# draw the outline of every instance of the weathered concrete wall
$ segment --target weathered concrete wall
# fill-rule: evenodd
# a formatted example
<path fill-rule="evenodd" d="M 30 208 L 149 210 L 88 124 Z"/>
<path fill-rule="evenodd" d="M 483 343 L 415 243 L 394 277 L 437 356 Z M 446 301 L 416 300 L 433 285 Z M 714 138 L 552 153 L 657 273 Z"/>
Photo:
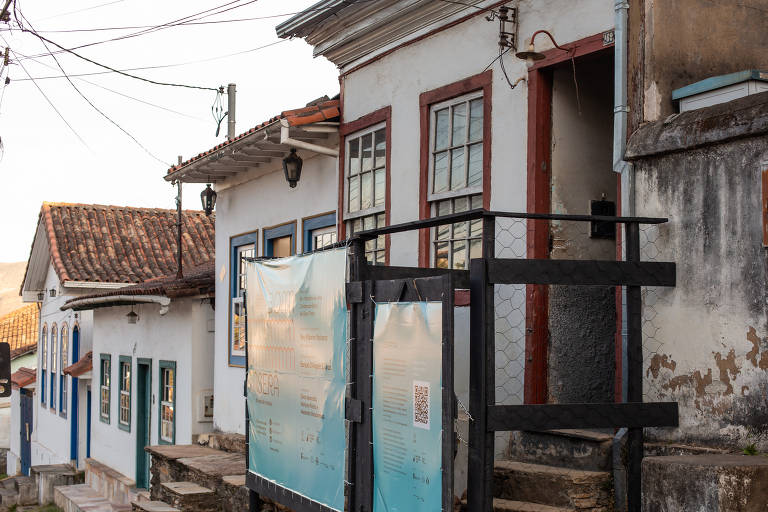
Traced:
<path fill-rule="evenodd" d="M 766 280 L 768 276 L 768 256 L 762 244 L 760 165 L 768 160 L 768 94 L 761 94 L 705 109 L 684 113 L 665 121 L 646 125 L 631 136 L 627 157 L 635 161 L 637 215 L 666 216 L 671 221 L 656 228 L 643 227 L 641 246 L 643 258 L 677 262 L 677 287 L 670 289 L 653 288 L 644 290 L 644 353 L 646 360 L 645 388 L 646 400 L 672 400 L 680 403 L 680 428 L 652 431 L 650 437 L 739 448 L 755 443 L 762 450 L 768 448 L 768 317 L 766 310 Z"/>
<path fill-rule="evenodd" d="M 630 2 L 630 97 L 631 111 L 630 134 L 643 121 L 655 121 L 676 112 L 671 96 L 673 90 L 706 78 L 748 69 L 768 69 L 768 33 L 765 29 L 768 6 L 766 0 L 741 0 L 737 2 L 717 2 L 710 0 L 640 0 Z"/>

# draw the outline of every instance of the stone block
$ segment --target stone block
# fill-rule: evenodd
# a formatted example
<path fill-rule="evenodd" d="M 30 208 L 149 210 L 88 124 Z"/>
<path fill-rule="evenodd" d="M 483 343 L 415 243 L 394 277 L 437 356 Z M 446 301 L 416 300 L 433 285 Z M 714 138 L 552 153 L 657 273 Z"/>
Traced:
<path fill-rule="evenodd" d="M 178 512 L 180 510 L 163 502 L 157 501 L 136 501 L 131 505 L 133 506 L 132 511 L 135 512 Z"/>
<path fill-rule="evenodd" d="M 611 459 L 613 435 L 605 433 L 582 430 L 551 430 L 538 432 L 521 431 L 511 433 L 509 447 L 509 458 L 515 461 L 593 471 L 610 471 L 612 467 Z"/>
<path fill-rule="evenodd" d="M 196 512 L 214 512 L 219 510 L 219 504 L 216 494 L 211 489 L 203 487 L 192 482 L 167 482 L 160 485 L 160 491 L 161 501 L 185 511 Z"/>
<path fill-rule="evenodd" d="M 35 482 L 37 487 L 37 502 L 41 504 L 46 504 L 54 502 L 54 488 L 58 486 L 68 486 L 82 482 L 83 475 L 67 464 L 57 464 L 53 465 L 45 465 L 33 466 L 31 469 L 31 475 L 35 478 Z"/>
<path fill-rule="evenodd" d="M 702 455 L 698 456 L 673 456 L 647 457 L 643 459 L 642 508 L 643 512 L 755 512 L 767 510 L 768 498 L 768 458 L 761 456 L 727 455 Z"/>
<path fill-rule="evenodd" d="M 14 483 L 15 489 L 18 494 L 18 501 L 19 505 L 35 505 L 38 501 L 38 489 L 34 478 L 26 476 L 18 476 L 14 478 Z"/>

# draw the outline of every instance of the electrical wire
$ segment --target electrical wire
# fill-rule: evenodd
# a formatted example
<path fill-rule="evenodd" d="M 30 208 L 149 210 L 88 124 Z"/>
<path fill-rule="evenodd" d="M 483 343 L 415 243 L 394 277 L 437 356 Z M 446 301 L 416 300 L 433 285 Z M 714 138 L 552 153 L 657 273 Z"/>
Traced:
<path fill-rule="evenodd" d="M 489 8 L 483 7 L 477 5 L 459 1 L 457 0 L 440 0 L 446 3 L 460 5 L 477 9 L 486 12 L 491 12 L 494 16 L 498 16 L 498 12 L 494 10 Z"/>
<path fill-rule="evenodd" d="M 56 113 L 72 132 L 80 141 L 85 147 L 90 149 L 88 145 L 85 141 L 69 122 L 66 119 L 63 115 L 48 97 L 39 85 L 33 80 L 35 86 L 51 107 Z M 17 62 L 28 77 L 32 78 L 22 63 Z M 9 44 L 7 42 L 4 37 L 0 36 L 3 40 L 8 48 Z M 10 50 L 14 54 L 14 58 L 16 56 L 14 51 Z"/>
<path fill-rule="evenodd" d="M 53 55 L 51 55 L 57 66 L 70 84 L 81 97 L 98 113 L 121 131 L 127 136 L 150 156 L 159 162 L 170 167 L 171 165 L 156 156 L 129 132 L 93 103 L 75 84 L 67 75 L 64 69 L 57 58 Z M 27 22 L 32 30 L 35 30 L 22 14 L 22 18 Z M 46 43 L 43 40 L 43 46 L 50 51 Z"/>
<path fill-rule="evenodd" d="M 218 60 L 244 54 L 258 51 L 279 44 L 289 42 L 287 39 L 284 39 L 254 48 L 218 56 L 190 61 L 178 63 L 150 66 L 139 67 L 122 69 L 123 72 L 132 71 L 158 69 L 177 67 L 202 63 Z M 101 75 L 114 73 L 112 71 L 101 71 L 96 72 L 73 74 L 69 74 L 70 77 L 77 77 Z M 64 78 L 64 75 L 49 75 L 51 76 L 34 77 L 35 80 L 43 80 Z M 30 56 L 26 56 L 20 53 L 17 53 L 25 58 L 36 59 L 36 57 Z M 29 78 L 21 78 L 14 81 L 25 81 L 30 80 Z"/>

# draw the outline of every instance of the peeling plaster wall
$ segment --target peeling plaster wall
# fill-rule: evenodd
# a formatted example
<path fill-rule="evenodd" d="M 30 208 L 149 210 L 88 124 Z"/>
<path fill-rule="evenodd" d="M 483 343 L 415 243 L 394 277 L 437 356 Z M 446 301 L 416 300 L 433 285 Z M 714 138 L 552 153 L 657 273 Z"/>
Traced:
<path fill-rule="evenodd" d="M 768 448 L 768 316 L 766 312 L 766 279 L 768 275 L 768 254 L 762 244 L 760 165 L 768 160 L 768 136 L 763 128 L 742 139 L 727 141 L 746 124 L 733 122 L 740 111 L 757 112 L 751 126 L 764 125 L 768 117 L 768 94 L 758 101 L 746 99 L 672 118 L 631 136 L 629 153 L 636 153 L 637 215 L 669 217 L 670 222 L 656 228 L 642 227 L 641 244 L 643 258 L 677 262 L 677 288 L 644 288 L 644 311 L 645 399 L 649 401 L 678 401 L 680 406 L 680 428 L 648 430 L 651 438 L 741 448 L 754 442 L 762 451 Z M 655 145 L 670 147 L 676 141 L 683 150 L 647 156 Z M 721 140 L 699 146 L 697 140 L 711 140 L 716 136 Z"/>

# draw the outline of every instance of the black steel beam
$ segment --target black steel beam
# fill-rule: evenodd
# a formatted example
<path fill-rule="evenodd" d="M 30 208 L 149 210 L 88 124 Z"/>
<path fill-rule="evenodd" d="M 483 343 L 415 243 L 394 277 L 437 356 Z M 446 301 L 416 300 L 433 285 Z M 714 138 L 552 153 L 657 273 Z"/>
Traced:
<path fill-rule="evenodd" d="M 302 495 L 294 492 L 260 476 L 248 470 L 246 473 L 246 485 L 249 490 L 268 498 L 280 504 L 288 507 L 295 512 L 334 512 L 334 509 L 309 499 Z"/>
<path fill-rule="evenodd" d="M 676 278 L 676 267 L 674 263 L 656 262 L 580 260 L 527 259 L 490 259 L 487 266 L 488 282 L 496 284 L 588 285 L 675 286 Z"/>
<path fill-rule="evenodd" d="M 503 431 L 600 428 L 615 428 L 628 427 L 633 428 L 678 426 L 678 404 L 674 402 L 662 402 L 660 403 L 606 403 L 602 404 L 592 403 L 564 404 L 516 405 L 498 405 L 489 407 L 488 413 L 487 428 L 488 432 Z"/>
<path fill-rule="evenodd" d="M 437 268 L 405 267 L 397 266 L 368 265 L 366 269 L 366 278 L 373 280 L 387 280 L 413 278 L 420 278 L 442 276 L 447 274 L 451 274 L 456 288 L 461 288 L 465 289 L 469 288 L 469 271 L 443 269 Z"/>

